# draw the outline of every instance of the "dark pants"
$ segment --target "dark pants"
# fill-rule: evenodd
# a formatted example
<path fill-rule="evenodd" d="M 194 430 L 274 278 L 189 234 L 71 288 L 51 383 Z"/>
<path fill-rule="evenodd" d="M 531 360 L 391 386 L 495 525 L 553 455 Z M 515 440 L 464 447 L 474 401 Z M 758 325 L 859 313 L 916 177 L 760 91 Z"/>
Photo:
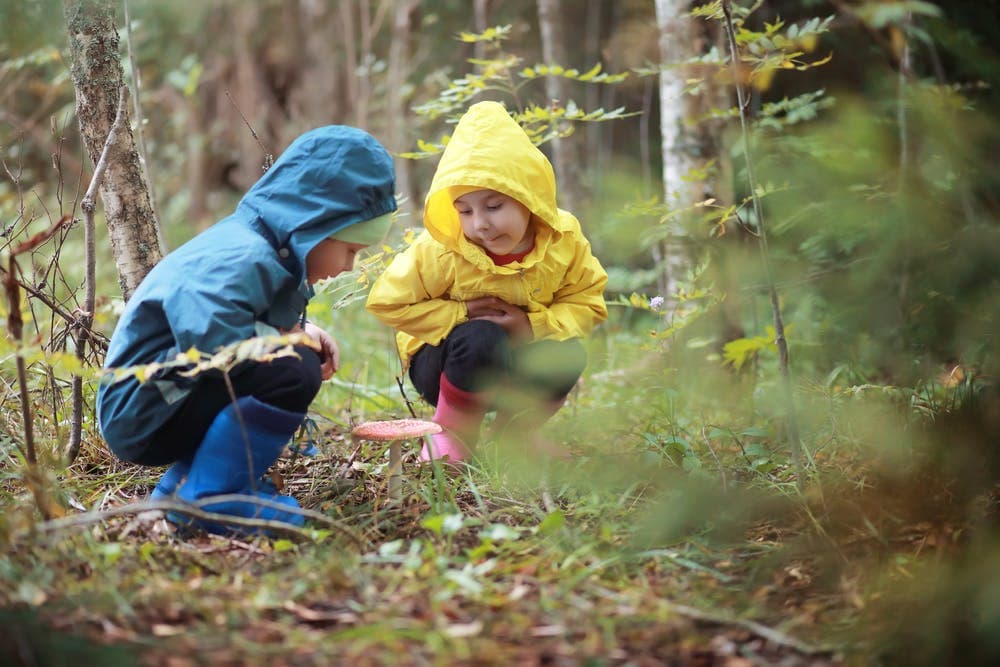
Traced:
<path fill-rule="evenodd" d="M 563 399 L 577 382 L 587 363 L 586 351 L 579 340 L 573 339 L 562 341 L 545 340 L 512 346 L 509 337 L 501 327 L 491 322 L 474 320 L 458 325 L 439 345 L 425 345 L 415 354 L 410 363 L 409 376 L 415 388 L 428 403 L 436 406 L 440 387 L 440 378 L 442 371 L 451 384 L 465 391 L 478 392 L 497 390 L 529 390 L 545 400 Z"/>
<path fill-rule="evenodd" d="M 293 412 L 305 413 L 319 391 L 322 382 L 320 357 L 313 349 L 296 345 L 295 350 L 301 358 L 283 357 L 266 362 L 251 362 L 231 374 L 232 387 L 236 397 L 251 396 L 269 405 Z M 146 465 L 161 465 L 188 459 L 195 453 L 209 427 L 221 411 L 233 401 L 224 379 L 202 375 L 196 382 L 190 395 L 186 397 L 180 410 L 169 419 L 154 437 L 143 458 L 134 462 Z"/>

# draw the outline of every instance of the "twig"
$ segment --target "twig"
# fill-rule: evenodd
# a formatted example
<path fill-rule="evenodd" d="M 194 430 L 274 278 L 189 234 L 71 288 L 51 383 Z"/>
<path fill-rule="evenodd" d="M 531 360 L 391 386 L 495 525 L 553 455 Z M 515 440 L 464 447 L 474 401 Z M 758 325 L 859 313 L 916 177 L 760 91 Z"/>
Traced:
<path fill-rule="evenodd" d="M 80 316 L 69 312 L 63 308 L 48 296 L 30 284 L 18 278 L 16 278 L 20 287 L 30 296 L 40 301 L 55 314 L 59 316 L 69 324 L 72 328 L 82 327 Z M 105 335 L 90 328 L 87 331 L 88 340 L 92 348 L 96 348 L 102 352 L 106 352 L 108 342 Z"/>
<path fill-rule="evenodd" d="M 701 433 L 707 448 L 715 460 L 719 468 L 724 493 L 728 492 L 728 488 L 727 479 L 724 466 L 722 464 L 718 455 L 712 447 L 710 443 L 710 440 L 706 432 L 707 425 L 702 427 Z"/>
<path fill-rule="evenodd" d="M 9 269 L 4 280 L 9 312 L 8 319 L 8 330 L 18 349 L 15 353 L 15 359 L 23 425 L 25 437 L 24 449 L 22 450 L 29 465 L 33 467 L 37 463 L 33 434 L 33 419 L 30 407 L 30 398 L 27 385 L 27 377 L 24 359 L 19 348 L 21 342 L 23 330 L 23 323 L 20 313 L 20 295 L 15 278 L 17 269 L 14 254 L 9 257 Z"/>
<path fill-rule="evenodd" d="M 294 507 L 260 497 L 241 494 L 225 494 L 204 498 L 192 504 L 169 500 L 136 502 L 96 512 L 89 512 L 47 521 L 34 525 L 25 532 L 48 534 L 70 529 L 85 527 L 116 517 L 155 511 L 173 512 L 201 520 L 294 535 L 312 541 L 312 537 L 307 531 L 280 521 L 240 517 L 203 510 L 202 506 L 230 502 L 250 503 L 266 508 L 272 508 L 303 516 L 333 529 L 348 538 L 361 549 L 367 544 L 350 529 L 326 515 L 316 511 Z"/>
<path fill-rule="evenodd" d="M 274 164 L 274 156 L 265 148 L 256 132 L 246 117 L 238 106 L 228 90 L 225 94 L 237 112 L 241 117 L 265 156 L 263 170 L 266 171 Z"/>
<path fill-rule="evenodd" d="M 406 393 L 402 377 L 402 375 L 397 375 L 395 379 L 401 395 L 408 410 L 412 418 L 416 419 L 417 416 L 412 403 Z"/>
<path fill-rule="evenodd" d="M 779 367 L 785 399 L 787 435 L 797 476 L 797 485 L 801 489 L 804 483 L 804 470 L 802 458 L 802 449 L 789 366 L 788 348 L 779 299 L 770 261 L 767 236 L 765 231 L 764 218 L 751 156 L 748 122 L 749 111 L 749 100 L 740 81 L 739 62 L 739 53 L 732 16 L 731 0 L 723 0 L 722 5 L 738 106 L 747 179 L 758 231 L 758 243 L 769 289 L 773 325 L 775 330 L 775 343 L 778 349 Z"/>
<path fill-rule="evenodd" d="M 702 610 L 685 605 L 667 602 L 668 609 L 684 616 L 699 621 L 720 625 L 734 625 L 742 628 L 770 642 L 793 649 L 798 652 L 807 655 L 815 655 L 832 653 L 829 649 L 817 648 L 809 645 L 793 637 L 755 621 L 743 619 L 731 618 L 720 615 L 714 615 Z"/>
<path fill-rule="evenodd" d="M 85 261 L 85 292 L 83 308 L 76 331 L 76 354 L 81 363 L 85 359 L 86 349 L 90 339 L 89 334 L 93 321 L 96 299 L 96 250 L 94 213 L 95 215 L 95 197 L 108 164 L 108 157 L 112 148 L 117 142 L 118 135 L 126 116 L 126 87 L 122 85 L 119 91 L 119 99 L 115 119 L 110 129 L 90 183 L 81 202 L 81 209 L 84 215 Z M 82 442 L 83 400 L 83 381 L 81 375 L 73 375 L 71 399 L 72 405 L 71 429 L 66 451 L 66 463 L 72 463 L 79 454 Z"/>
<path fill-rule="evenodd" d="M 37 462 L 33 432 L 33 419 L 28 388 L 26 368 L 21 348 L 24 322 L 21 313 L 21 305 L 20 282 L 17 277 L 20 271 L 16 260 L 18 255 L 30 252 L 50 239 L 70 220 L 70 216 L 64 216 L 46 230 L 34 235 L 11 249 L 9 253 L 7 270 L 0 267 L 0 272 L 3 276 L 3 288 L 8 304 L 8 313 L 7 324 L 10 337 L 17 347 L 14 355 L 17 373 L 22 418 L 25 437 L 25 445 L 22 451 L 29 465 L 33 467 Z M 47 512 L 43 504 L 39 502 L 39 508 L 43 514 Z M 36 490 L 36 498 L 40 491 Z"/>

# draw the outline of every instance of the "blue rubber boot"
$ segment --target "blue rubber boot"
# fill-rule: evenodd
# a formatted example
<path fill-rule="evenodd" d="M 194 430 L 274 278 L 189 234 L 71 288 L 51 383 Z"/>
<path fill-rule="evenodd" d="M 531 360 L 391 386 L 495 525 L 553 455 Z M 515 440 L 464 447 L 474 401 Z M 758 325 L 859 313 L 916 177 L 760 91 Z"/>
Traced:
<path fill-rule="evenodd" d="M 191 460 L 182 460 L 174 463 L 162 476 L 149 496 L 149 501 L 167 500 L 173 498 L 177 490 L 189 473 L 191 465 Z M 274 494 L 278 493 L 276 486 L 266 475 L 260 481 L 260 489 Z"/>
<path fill-rule="evenodd" d="M 149 498 L 152 501 L 166 500 L 172 497 L 181 483 L 188 474 L 190 470 L 191 464 L 190 460 L 176 461 L 162 476 L 154 488 Z"/>
<path fill-rule="evenodd" d="M 178 499 L 192 503 L 219 495 L 238 494 L 248 496 L 246 500 L 199 504 L 202 510 L 239 517 L 277 521 L 296 526 L 304 525 L 304 516 L 254 502 L 257 498 L 293 508 L 300 507 L 294 498 L 280 494 L 260 482 L 260 478 L 277 459 L 302 421 L 304 415 L 271 406 L 247 395 L 221 411 L 210 426 L 191 463 L 187 478 L 176 494 Z M 196 519 L 172 513 L 167 516 L 175 523 L 184 526 L 196 526 L 215 533 L 255 533 L 266 532 L 258 529 Z"/>

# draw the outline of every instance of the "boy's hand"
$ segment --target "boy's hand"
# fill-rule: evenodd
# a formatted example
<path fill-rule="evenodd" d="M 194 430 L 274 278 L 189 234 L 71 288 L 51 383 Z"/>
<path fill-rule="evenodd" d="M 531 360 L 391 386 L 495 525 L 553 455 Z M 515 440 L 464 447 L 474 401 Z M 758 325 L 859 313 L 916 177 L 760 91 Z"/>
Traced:
<path fill-rule="evenodd" d="M 490 321 L 500 326 L 514 340 L 518 341 L 529 340 L 534 336 L 527 314 L 520 308 L 495 297 L 482 297 L 466 301 L 469 319 Z"/>
<path fill-rule="evenodd" d="M 324 330 L 310 322 L 306 322 L 304 326 L 303 331 L 319 344 L 320 348 L 321 368 L 321 376 L 324 381 L 329 379 L 339 370 L 340 360 L 339 347 L 333 338 Z"/>

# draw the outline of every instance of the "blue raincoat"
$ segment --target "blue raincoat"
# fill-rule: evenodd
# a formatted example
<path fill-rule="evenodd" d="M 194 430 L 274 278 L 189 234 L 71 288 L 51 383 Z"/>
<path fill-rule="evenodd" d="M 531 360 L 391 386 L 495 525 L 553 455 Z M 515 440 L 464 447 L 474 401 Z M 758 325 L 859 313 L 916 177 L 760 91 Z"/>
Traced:
<path fill-rule="evenodd" d="M 110 342 L 104 365 L 109 368 L 164 362 L 193 347 L 206 353 L 275 328 L 289 329 L 302 319 L 312 291 L 305 277 L 305 257 L 319 242 L 345 227 L 395 211 L 393 159 L 375 139 L 361 130 L 343 126 L 326 126 L 299 136 L 242 199 L 235 212 L 164 257 L 146 276 L 127 303 Z M 190 383 L 174 376 L 140 383 L 134 378 L 98 387 L 97 415 L 102 434 L 117 457 L 133 461 L 143 452 L 150 437 L 174 414 L 190 391 Z"/>

